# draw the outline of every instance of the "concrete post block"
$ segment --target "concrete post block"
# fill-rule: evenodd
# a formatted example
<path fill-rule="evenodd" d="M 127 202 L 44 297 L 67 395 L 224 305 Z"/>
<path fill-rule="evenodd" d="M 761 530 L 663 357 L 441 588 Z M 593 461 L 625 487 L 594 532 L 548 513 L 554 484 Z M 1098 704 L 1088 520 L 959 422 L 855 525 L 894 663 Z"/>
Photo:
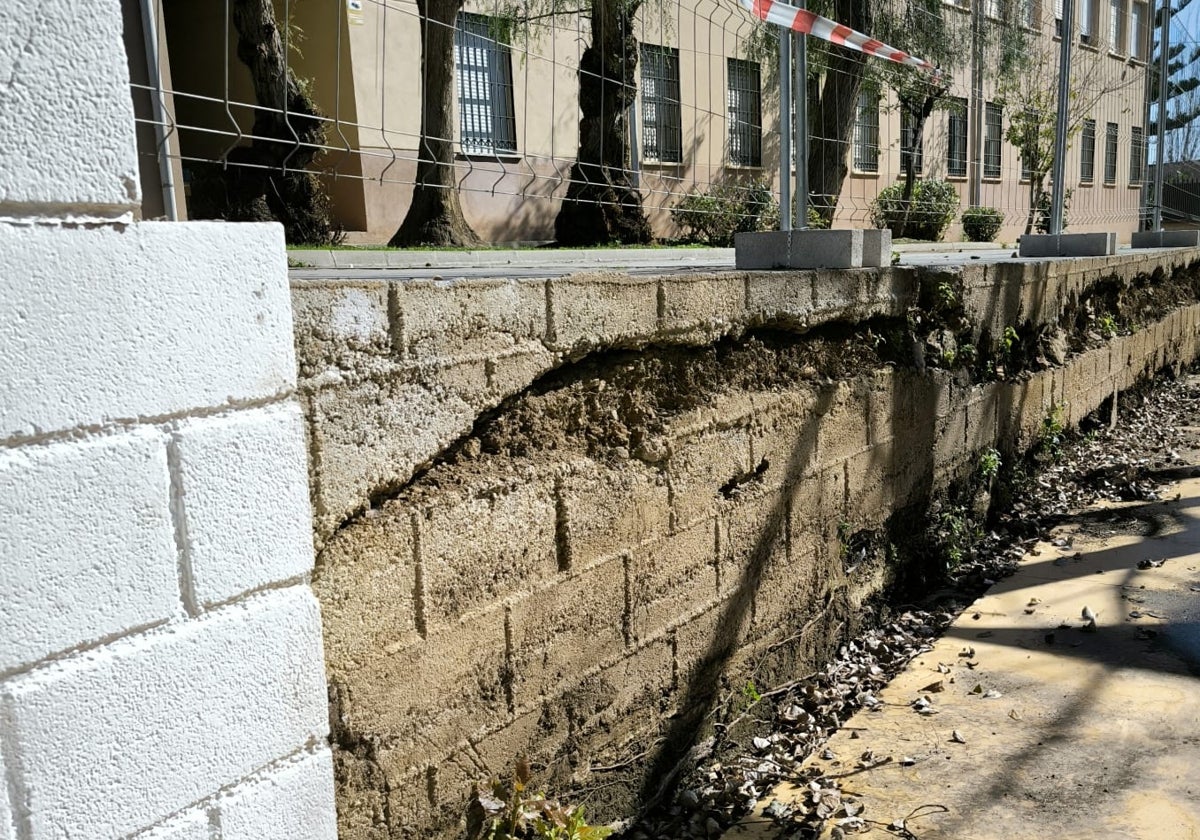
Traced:
<path fill-rule="evenodd" d="M 1200 247 L 1200 230 L 1162 230 L 1158 231 L 1140 231 L 1132 234 L 1131 247 L 1136 249 L 1149 248 Z"/>
<path fill-rule="evenodd" d="M 0 437 L 29 436 L 119 421 L 169 416 L 244 401 L 269 399 L 290 392 L 296 381 L 294 340 L 282 228 L 276 224 L 233 224 L 197 222 L 78 228 L 0 226 L 0 311 L 19 314 L 0 327 L 0 358 L 4 358 L 4 374 L 0 379 Z"/>
<path fill-rule="evenodd" d="M 337 840 L 337 824 L 334 797 L 332 756 L 326 747 L 269 773 L 259 780 L 239 787 L 220 803 L 221 840 Z"/>
<path fill-rule="evenodd" d="M 1116 233 L 1102 233 L 1052 234 L 1027 234 L 1020 237 L 1019 253 L 1020 257 L 1065 257 L 1110 256 L 1116 253 Z"/>
<path fill-rule="evenodd" d="M 33 663 L 46 656 L 134 629 L 165 621 L 179 612 L 176 548 L 170 510 L 166 449 L 161 435 L 151 430 L 79 443 L 64 443 L 0 451 L 0 630 L 0 672 Z"/>
<path fill-rule="evenodd" d="M 5 173 L 0 189 L 0 216 L 117 217 L 127 214 L 140 203 L 134 115 L 129 89 L 129 74 L 122 36 L 122 14 L 120 0 L 95 0 L 83 6 L 71 0 L 44 0 L 34 8 L 18 3 L 0 3 L 0 79 L 0 125 L 5 126 L 0 147 L 0 172 Z M 66 232 L 55 230 L 56 238 Z"/>
<path fill-rule="evenodd" d="M 883 267 L 891 264 L 892 239 L 892 231 L 888 229 L 863 229 L 863 267 Z"/>
<path fill-rule="evenodd" d="M 864 266 L 864 230 L 799 230 L 738 233 L 735 237 L 735 261 L 737 269 L 750 270 L 828 268 L 850 268 Z M 890 262 L 890 242 L 888 249 Z"/>
<path fill-rule="evenodd" d="M 15 782 L 27 809 L 29 838 L 122 837 L 151 825 L 327 735 L 328 711 L 318 606 L 308 587 L 293 587 L 238 603 L 167 631 L 113 643 L 92 656 L 75 658 L 55 669 L 34 671 L 6 682 L 2 700 L 8 737 L 20 747 L 21 765 Z"/>
<path fill-rule="evenodd" d="M 192 608 L 229 600 L 247 591 L 307 574 L 313 565 L 312 518 L 309 497 L 303 423 L 298 405 L 292 403 L 185 422 L 178 427 L 170 451 L 180 497 L 177 502 L 182 515 L 183 548 L 192 591 L 184 594 Z"/>

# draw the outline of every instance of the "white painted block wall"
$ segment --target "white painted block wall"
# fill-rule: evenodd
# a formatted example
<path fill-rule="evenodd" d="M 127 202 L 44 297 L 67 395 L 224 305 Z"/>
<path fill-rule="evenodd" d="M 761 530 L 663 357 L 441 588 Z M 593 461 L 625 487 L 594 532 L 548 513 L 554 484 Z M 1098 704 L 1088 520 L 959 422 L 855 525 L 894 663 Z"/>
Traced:
<path fill-rule="evenodd" d="M 0 3 L 0 102 L 0 421 L 0 840 L 137 837 L 179 840 L 334 840 L 336 830 L 319 609 L 307 583 L 313 560 L 303 421 L 294 394 L 296 373 L 285 253 L 278 225 L 130 223 L 138 199 L 133 119 L 118 0 L 46 0 L 36 5 Z"/>

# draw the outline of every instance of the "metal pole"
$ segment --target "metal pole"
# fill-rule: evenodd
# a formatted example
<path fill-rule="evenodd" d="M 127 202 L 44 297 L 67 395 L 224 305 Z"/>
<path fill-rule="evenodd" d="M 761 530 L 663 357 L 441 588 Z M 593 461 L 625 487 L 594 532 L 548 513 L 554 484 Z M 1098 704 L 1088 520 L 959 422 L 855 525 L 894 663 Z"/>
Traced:
<path fill-rule="evenodd" d="M 1073 36 L 1074 0 L 1063 0 L 1063 28 L 1060 52 L 1058 94 L 1058 102 L 1053 170 L 1053 184 L 1051 213 L 1049 233 L 1057 235 L 1062 233 L 1065 195 L 1064 171 L 1067 146 L 1071 43 Z"/>
<path fill-rule="evenodd" d="M 151 101 L 159 167 L 164 214 L 169 221 L 177 221 L 178 214 L 172 168 L 168 149 L 167 114 L 163 99 L 161 61 L 158 47 L 159 25 L 154 6 L 154 0 L 141 0 L 142 21 L 149 81 L 152 87 Z"/>
<path fill-rule="evenodd" d="M 1162 215 L 1164 175 L 1165 128 L 1167 117 L 1167 105 L 1169 82 L 1169 59 L 1171 8 L 1171 0 L 1163 0 L 1160 31 L 1160 49 L 1158 77 L 1158 91 L 1155 162 L 1153 230 L 1160 231 L 1162 227 Z"/>
<path fill-rule="evenodd" d="M 786 30 L 779 30 L 779 73 L 780 167 L 780 231 L 788 231 L 792 229 L 791 175 L 792 139 L 791 44 L 790 33 Z"/>
<path fill-rule="evenodd" d="M 807 56 L 806 35 L 794 31 L 795 75 L 794 87 L 796 107 L 796 143 L 795 186 L 797 227 L 805 230 L 808 226 L 808 216 L 809 196 L 807 168 L 808 164 L 809 130 L 807 102 Z M 806 7 L 806 0 L 801 0 L 796 5 L 802 9 Z"/>
<path fill-rule="evenodd" d="M 982 202 L 982 147 L 984 131 L 984 112 L 982 56 L 981 42 L 982 38 L 983 14 L 982 0 L 976 0 L 972 9 L 971 48 L 971 125 L 973 129 L 970 136 L 972 147 L 971 151 L 972 169 L 969 196 L 969 202 L 972 207 L 980 206 Z"/>

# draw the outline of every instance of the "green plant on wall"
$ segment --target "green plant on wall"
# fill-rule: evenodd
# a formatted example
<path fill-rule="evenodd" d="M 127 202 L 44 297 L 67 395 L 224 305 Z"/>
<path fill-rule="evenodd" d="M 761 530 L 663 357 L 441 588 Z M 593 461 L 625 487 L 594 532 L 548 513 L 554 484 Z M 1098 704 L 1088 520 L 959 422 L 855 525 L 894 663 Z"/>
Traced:
<path fill-rule="evenodd" d="M 587 825 L 582 806 L 572 807 L 546 797 L 545 792 L 533 792 L 529 786 L 532 775 L 528 762 L 524 757 L 518 757 L 511 780 L 492 779 L 485 791 L 476 786 L 472 793 L 467 812 L 467 840 L 603 840 L 613 832 L 609 827 Z"/>
<path fill-rule="evenodd" d="M 988 448 L 981 453 L 979 458 L 978 469 L 979 476 L 985 483 L 990 482 L 998 475 L 1000 468 L 1002 464 L 999 452 L 993 448 Z"/>

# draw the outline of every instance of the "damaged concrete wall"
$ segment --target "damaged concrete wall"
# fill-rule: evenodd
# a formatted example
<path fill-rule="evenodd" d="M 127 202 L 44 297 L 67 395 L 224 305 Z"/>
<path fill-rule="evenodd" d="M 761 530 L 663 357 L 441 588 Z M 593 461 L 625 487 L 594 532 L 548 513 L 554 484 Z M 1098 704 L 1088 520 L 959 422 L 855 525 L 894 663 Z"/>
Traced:
<path fill-rule="evenodd" d="M 1195 357 L 1198 306 L 1187 301 L 1129 335 L 1083 343 L 1065 363 L 976 383 L 965 368 L 935 369 L 926 347 L 899 345 L 924 299 L 951 296 L 982 355 L 1006 340 L 1006 326 L 1023 339 L 1078 320 L 1094 287 L 1120 288 L 1152 276 L 1193 275 L 1197 253 L 1166 252 L 1071 263 L 1021 263 L 919 273 L 901 269 L 639 278 L 599 275 L 554 280 L 441 283 L 300 282 L 293 287 L 320 551 L 313 584 L 323 605 L 342 838 L 453 836 L 470 783 L 502 771 L 525 752 L 554 791 L 572 791 L 603 819 L 646 799 L 693 741 L 729 678 L 769 683 L 823 659 L 903 570 L 878 560 L 855 565 L 844 550 L 846 534 L 873 529 L 928 502 L 932 493 L 972 470 L 982 448 L 1018 449 L 1033 439 L 1054 406 L 1073 422 L 1147 373 Z"/>

